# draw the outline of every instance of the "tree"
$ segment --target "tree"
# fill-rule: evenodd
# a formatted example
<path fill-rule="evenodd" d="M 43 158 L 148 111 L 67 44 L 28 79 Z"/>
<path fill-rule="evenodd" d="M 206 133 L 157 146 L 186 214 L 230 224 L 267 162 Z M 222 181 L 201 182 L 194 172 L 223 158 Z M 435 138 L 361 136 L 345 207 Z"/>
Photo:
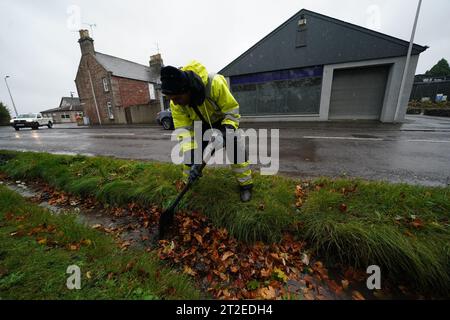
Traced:
<path fill-rule="evenodd" d="M 425 73 L 428 76 L 438 77 L 443 76 L 450 76 L 450 68 L 449 64 L 447 60 L 443 58 L 434 66 L 430 70 Z"/>
<path fill-rule="evenodd" d="M 0 125 L 9 125 L 9 120 L 10 122 L 11 118 L 10 112 L 6 105 L 4 105 L 1 101 L 0 103 Z"/>

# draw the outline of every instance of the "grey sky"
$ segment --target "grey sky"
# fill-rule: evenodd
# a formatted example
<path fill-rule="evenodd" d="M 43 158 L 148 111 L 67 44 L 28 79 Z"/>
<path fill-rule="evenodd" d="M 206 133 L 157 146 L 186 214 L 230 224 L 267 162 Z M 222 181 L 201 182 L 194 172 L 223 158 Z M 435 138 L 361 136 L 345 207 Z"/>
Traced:
<path fill-rule="evenodd" d="M 3 79 L 6 74 L 12 76 L 8 80 L 19 112 L 37 112 L 45 109 L 57 107 L 62 96 L 69 96 L 70 91 L 77 92 L 74 81 L 80 57 L 77 27 L 90 29 L 88 25 L 78 24 L 77 13 L 79 9 L 81 23 L 95 23 L 94 36 L 96 51 L 116 56 L 143 64 L 148 64 L 149 56 L 156 53 L 156 43 L 158 43 L 165 64 L 179 66 L 193 59 L 203 62 L 210 71 L 218 71 L 301 9 L 304 8 L 352 23 L 370 28 L 402 39 L 409 40 L 417 2 L 409 0 L 309 0 L 302 1 L 280 0 L 229 0 L 225 1 L 203 0 L 185 0 L 143 1 L 132 0 L 64 1 L 0 0 L 0 99 L 12 109 L 11 102 Z M 449 21 L 450 0 L 424 0 L 415 43 L 432 47 L 421 56 L 417 73 L 423 73 L 443 57 L 450 59 Z"/>

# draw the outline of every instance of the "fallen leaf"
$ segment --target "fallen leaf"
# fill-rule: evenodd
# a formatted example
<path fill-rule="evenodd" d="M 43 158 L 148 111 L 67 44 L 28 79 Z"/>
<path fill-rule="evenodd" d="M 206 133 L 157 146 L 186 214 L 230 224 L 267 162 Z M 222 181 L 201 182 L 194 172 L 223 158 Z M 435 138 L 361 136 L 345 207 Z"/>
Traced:
<path fill-rule="evenodd" d="M 308 288 L 304 288 L 302 294 L 303 292 L 303 298 L 304 296 L 305 300 L 314 300 L 314 296 L 310 291 Z"/>
<path fill-rule="evenodd" d="M 347 280 L 342 280 L 341 283 L 344 290 L 348 290 L 347 289 L 349 285 L 349 281 Z"/>
<path fill-rule="evenodd" d="M 296 187 L 296 193 L 295 191 L 296 197 L 298 197 L 299 198 L 304 196 L 304 194 L 302 186 L 298 185 Z"/>
<path fill-rule="evenodd" d="M 79 244 L 70 244 L 69 246 L 69 250 L 72 251 L 78 251 L 80 247 Z"/>
<path fill-rule="evenodd" d="M 223 261 L 225 261 L 230 257 L 234 255 L 234 253 L 230 251 L 228 251 L 224 253 L 221 259 Z"/>
<path fill-rule="evenodd" d="M 346 212 L 347 210 L 347 205 L 345 204 L 341 204 L 339 208 L 340 211 L 342 212 Z"/>
<path fill-rule="evenodd" d="M 229 279 L 229 278 L 226 274 L 222 273 L 219 273 L 219 276 L 222 281 L 228 281 Z"/>
<path fill-rule="evenodd" d="M 185 265 L 184 268 L 183 272 L 186 274 L 193 276 L 196 276 L 196 272 L 190 267 L 187 265 Z"/>
<path fill-rule="evenodd" d="M 287 282 L 288 278 L 286 274 L 280 269 L 279 268 L 275 268 L 274 271 L 274 275 L 275 273 L 276 278 L 284 282 Z"/>
<path fill-rule="evenodd" d="M 131 242 L 129 241 L 125 241 L 121 243 L 120 246 L 121 249 L 127 249 L 131 244 Z"/>
<path fill-rule="evenodd" d="M 194 236 L 196 239 L 200 244 L 201 245 L 203 245 L 203 241 L 202 236 L 196 233 L 195 235 L 194 233 Z"/>
<path fill-rule="evenodd" d="M 237 273 L 239 270 L 239 268 L 235 266 L 232 266 L 230 269 L 231 272 L 233 273 Z"/>
<path fill-rule="evenodd" d="M 355 300 L 365 300 L 364 296 L 359 292 L 357 291 L 353 291 L 352 294 L 352 299 Z"/>
<path fill-rule="evenodd" d="M 81 241 L 81 244 L 89 246 L 92 244 L 92 241 L 88 239 L 85 239 Z"/>
<path fill-rule="evenodd" d="M 272 300 L 276 298 L 276 293 L 275 289 L 271 286 L 270 286 L 259 289 L 258 292 L 260 297 L 266 300 Z"/>
<path fill-rule="evenodd" d="M 191 242 L 191 235 L 192 234 L 188 233 L 184 235 L 183 239 L 184 243 L 185 241 L 186 243 Z"/>
<path fill-rule="evenodd" d="M 130 261 L 132 262 L 129 262 L 126 266 L 124 270 L 124 272 L 128 272 L 132 270 L 134 267 L 136 263 L 135 261 Z"/>
<path fill-rule="evenodd" d="M 304 253 L 302 256 L 302 262 L 303 264 L 308 265 L 310 264 L 310 260 L 308 255 Z"/>
<path fill-rule="evenodd" d="M 269 269 L 262 269 L 260 273 L 261 275 L 261 277 L 266 278 L 270 277 L 272 274 L 274 272 Z"/>
<path fill-rule="evenodd" d="M 417 218 L 415 219 L 411 222 L 411 224 L 414 228 L 419 229 L 423 227 L 424 225 L 423 221 L 421 219 Z"/>
<path fill-rule="evenodd" d="M 46 245 L 47 243 L 47 239 L 45 238 L 41 239 L 38 239 L 38 244 L 42 245 Z"/>
<path fill-rule="evenodd" d="M 89 272 L 86 272 L 86 276 L 89 280 L 90 279 L 92 278 L 91 271 L 87 271 Z"/>

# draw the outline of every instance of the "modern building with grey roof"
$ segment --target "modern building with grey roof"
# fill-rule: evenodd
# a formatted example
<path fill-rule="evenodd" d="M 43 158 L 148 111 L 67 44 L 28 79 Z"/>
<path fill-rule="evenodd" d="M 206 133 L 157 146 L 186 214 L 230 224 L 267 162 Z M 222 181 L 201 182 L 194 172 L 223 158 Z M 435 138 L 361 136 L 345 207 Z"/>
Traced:
<path fill-rule="evenodd" d="M 428 48 L 414 44 L 404 94 L 399 98 L 400 86 L 405 66 L 409 42 L 307 10 L 303 9 L 289 19 L 221 70 L 220 73 L 228 78 L 232 91 L 239 102 L 242 115 L 245 121 L 336 120 L 378 120 L 382 122 L 399 122 L 403 121 L 414 80 L 414 76 L 420 54 Z M 395 119 L 397 103 L 400 98 L 400 108 Z"/>

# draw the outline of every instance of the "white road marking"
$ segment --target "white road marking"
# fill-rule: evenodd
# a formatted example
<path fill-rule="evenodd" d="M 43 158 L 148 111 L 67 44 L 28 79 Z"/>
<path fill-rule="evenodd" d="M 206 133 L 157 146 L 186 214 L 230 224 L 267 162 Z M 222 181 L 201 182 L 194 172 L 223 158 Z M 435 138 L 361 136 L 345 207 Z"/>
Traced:
<path fill-rule="evenodd" d="M 405 140 L 408 142 L 424 142 L 439 143 L 450 143 L 450 141 L 442 140 Z"/>
<path fill-rule="evenodd" d="M 308 139 L 315 139 L 336 140 L 346 140 L 367 141 L 385 141 L 416 142 L 422 142 L 427 143 L 425 142 L 434 143 L 450 143 L 450 141 L 446 140 L 434 140 L 416 139 L 404 140 L 398 139 L 400 140 L 395 140 L 379 138 L 367 138 L 347 137 L 337 137 L 317 136 L 303 136 L 303 138 Z"/>
<path fill-rule="evenodd" d="M 133 136 L 136 134 L 134 133 L 123 133 L 117 132 L 119 133 L 82 133 L 85 135 L 92 135 L 109 136 Z"/>
<path fill-rule="evenodd" d="M 365 138 L 347 137 L 335 137 L 317 136 L 303 136 L 303 138 L 308 139 L 318 139 L 337 140 L 353 140 L 372 141 L 382 141 L 385 139 L 379 138 Z"/>

